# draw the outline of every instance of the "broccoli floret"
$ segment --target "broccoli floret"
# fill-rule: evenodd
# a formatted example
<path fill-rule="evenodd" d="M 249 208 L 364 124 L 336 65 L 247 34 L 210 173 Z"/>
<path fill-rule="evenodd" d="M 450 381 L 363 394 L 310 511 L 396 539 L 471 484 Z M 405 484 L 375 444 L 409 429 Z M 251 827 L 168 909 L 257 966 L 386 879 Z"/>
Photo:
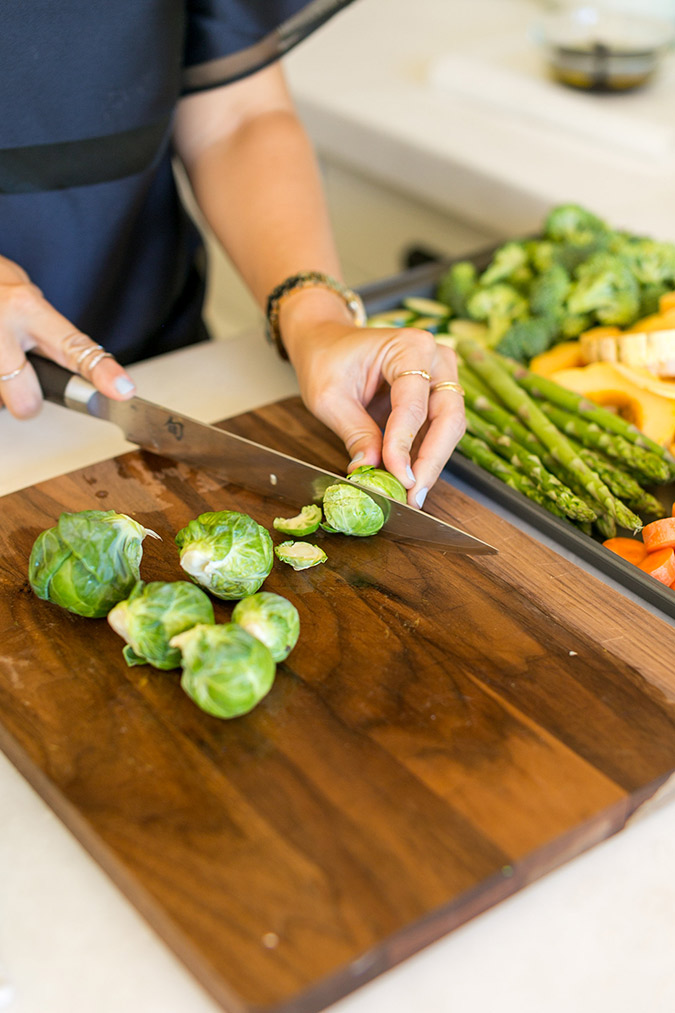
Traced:
<path fill-rule="evenodd" d="M 438 285 L 436 296 L 439 301 L 448 305 L 456 316 L 466 317 L 468 313 L 467 308 L 467 300 L 477 287 L 478 281 L 478 273 L 474 264 L 469 261 L 458 261 L 451 265 L 442 277 Z"/>
<path fill-rule="evenodd" d="M 529 310 L 528 301 L 512 286 L 506 283 L 497 283 L 486 287 L 479 286 L 470 297 L 467 303 L 467 309 L 469 317 L 475 320 L 486 321 L 488 325 L 488 344 L 492 346 L 496 345 L 514 321 L 528 317 Z"/>
<path fill-rule="evenodd" d="M 545 220 L 544 227 L 544 235 L 547 239 L 575 246 L 585 247 L 595 242 L 599 236 L 606 237 L 610 230 L 604 221 L 594 214 L 577 204 L 570 203 L 556 206 L 549 213 Z"/>
<path fill-rule="evenodd" d="M 672 286 L 663 284 L 649 284 L 640 287 L 640 300 L 638 314 L 638 318 L 640 318 L 658 313 L 660 308 L 660 298 L 667 292 L 672 290 Z"/>
<path fill-rule="evenodd" d="M 547 239 L 543 239 L 535 242 L 530 251 L 530 258 L 536 272 L 544 273 L 557 264 L 570 273 L 574 272 L 578 266 L 591 256 L 608 248 L 610 233 L 605 234 L 599 234 L 585 245 L 578 245 L 567 242 L 557 242 Z"/>
<path fill-rule="evenodd" d="M 572 316 L 587 314 L 592 314 L 601 324 L 622 326 L 631 324 L 639 314 L 640 292 L 638 283 L 630 268 L 621 256 L 604 253 L 595 255 L 578 267 L 576 275 L 576 280 L 567 301 L 567 309 Z"/>
<path fill-rule="evenodd" d="M 572 284 L 572 280 L 569 273 L 562 265 L 555 263 L 546 270 L 537 276 L 531 286 L 529 294 L 531 312 L 535 315 L 547 317 L 553 319 L 559 319 L 564 312 L 564 305 Z"/>
<path fill-rule="evenodd" d="M 544 318 L 532 318 L 519 320 L 512 324 L 496 346 L 496 350 L 502 354 L 523 363 L 527 363 L 533 357 L 547 350 L 551 345 L 555 332 L 550 322 Z"/>
<path fill-rule="evenodd" d="M 594 322 L 594 317 L 590 314 L 575 314 L 568 313 L 559 320 L 559 339 L 575 339 L 582 333 L 592 327 Z"/>
<path fill-rule="evenodd" d="M 675 280 L 675 244 L 647 238 L 624 238 L 623 242 L 615 246 L 616 251 L 628 264 L 639 283 L 643 285 L 672 284 Z"/>
<path fill-rule="evenodd" d="M 524 244 L 515 240 L 506 243 L 496 250 L 490 263 L 480 276 L 480 284 L 486 286 L 501 282 L 511 282 L 514 276 L 522 275 L 523 269 L 529 269 L 528 254 Z"/>

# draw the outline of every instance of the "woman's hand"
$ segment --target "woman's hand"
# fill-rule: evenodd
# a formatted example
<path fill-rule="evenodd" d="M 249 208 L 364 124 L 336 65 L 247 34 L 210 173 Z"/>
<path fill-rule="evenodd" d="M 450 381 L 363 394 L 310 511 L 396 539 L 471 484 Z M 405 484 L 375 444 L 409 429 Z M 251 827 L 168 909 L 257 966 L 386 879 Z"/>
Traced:
<path fill-rule="evenodd" d="M 436 384 L 457 381 L 457 361 L 452 349 L 438 344 L 430 333 L 417 329 L 359 328 L 334 316 L 308 324 L 309 301 L 313 297 L 317 314 L 325 311 L 327 298 L 335 301 L 333 294 L 315 291 L 295 295 L 283 303 L 280 321 L 286 347 L 297 374 L 303 400 L 312 413 L 341 437 L 351 458 L 349 470 L 362 464 L 383 465 L 408 488 L 408 504 L 421 507 L 465 429 L 463 398 L 459 392 L 447 387 L 435 389 Z M 390 385 L 391 407 L 383 432 L 367 409 L 384 381 Z M 301 304 L 303 323 L 299 326 Z"/>
<path fill-rule="evenodd" d="M 35 372 L 25 356 L 26 351 L 34 349 L 65 367 L 86 377 L 104 394 L 119 401 L 130 397 L 134 390 L 134 383 L 124 369 L 111 356 L 50 305 L 22 268 L 12 261 L 0 256 L 0 405 L 4 403 L 13 416 L 24 419 L 35 416 L 41 408 L 42 394 Z"/>

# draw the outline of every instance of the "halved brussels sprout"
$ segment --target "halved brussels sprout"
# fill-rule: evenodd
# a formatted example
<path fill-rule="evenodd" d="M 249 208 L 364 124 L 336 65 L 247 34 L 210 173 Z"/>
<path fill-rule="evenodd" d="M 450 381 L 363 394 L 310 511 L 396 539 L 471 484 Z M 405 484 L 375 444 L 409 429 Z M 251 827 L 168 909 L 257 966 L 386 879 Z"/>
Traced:
<path fill-rule="evenodd" d="M 346 477 L 351 481 L 356 482 L 365 487 L 370 488 L 402 503 L 407 503 L 407 491 L 400 481 L 386 470 L 370 465 L 360 465 Z"/>
<path fill-rule="evenodd" d="M 193 583 L 186 581 L 144 583 L 140 580 L 133 589 L 129 597 L 115 605 L 108 614 L 108 624 L 127 642 L 122 653 L 129 666 L 150 664 L 159 669 L 169 670 L 178 667 L 181 661 L 180 651 L 168 645 L 172 637 L 200 623 L 214 624 L 213 606 L 207 594 Z"/>
<path fill-rule="evenodd" d="M 322 519 L 322 512 L 321 507 L 315 504 L 311 504 L 303 507 L 298 515 L 290 518 L 286 518 L 278 517 L 273 519 L 273 525 L 274 529 L 284 534 L 302 537 L 314 533 L 318 528 Z"/>
<path fill-rule="evenodd" d="M 324 494 L 323 507 L 326 522 L 334 531 L 345 534 L 365 537 L 377 533 L 384 524 L 384 515 L 382 510 L 368 494 L 356 486 L 345 483 L 330 485 Z"/>
<path fill-rule="evenodd" d="M 274 561 L 272 540 L 268 531 L 245 513 L 233 511 L 205 512 L 178 532 L 175 540 L 180 550 L 180 565 L 191 578 L 221 599 L 238 599 L 257 591 L 271 571 Z"/>
<path fill-rule="evenodd" d="M 232 611 L 232 621 L 238 624 L 266 645 L 277 663 L 285 659 L 297 643 L 300 630 L 300 623 L 298 611 L 290 601 L 281 595 L 272 592 L 260 591 L 239 601 Z"/>
<path fill-rule="evenodd" d="M 169 645 L 181 651 L 183 670 L 180 686 L 200 708 L 212 715 L 221 718 L 233 718 L 248 713 L 270 690 L 274 682 L 276 666 L 268 647 L 236 623 L 222 624 L 200 624 L 172 638 Z"/>
<path fill-rule="evenodd" d="M 86 510 L 75 513 L 63 513 L 55 526 L 42 532 L 33 545 L 29 561 L 29 580 L 34 593 L 41 599 L 50 601 L 78 615 L 97 618 L 104 617 L 114 605 L 128 596 L 139 578 L 143 539 L 148 535 L 159 538 L 157 534 L 126 515 L 113 511 Z"/>
<path fill-rule="evenodd" d="M 286 541 L 274 547 L 275 555 L 283 562 L 288 564 L 295 570 L 300 570 L 324 563 L 327 559 L 326 554 L 318 545 L 306 542 Z"/>

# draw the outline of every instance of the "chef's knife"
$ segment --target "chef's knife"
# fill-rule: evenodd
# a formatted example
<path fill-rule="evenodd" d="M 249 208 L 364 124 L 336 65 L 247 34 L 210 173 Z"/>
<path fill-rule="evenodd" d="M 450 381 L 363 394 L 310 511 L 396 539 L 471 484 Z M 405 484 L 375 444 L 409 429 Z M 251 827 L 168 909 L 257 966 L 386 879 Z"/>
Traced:
<path fill-rule="evenodd" d="M 249 440 L 197 421 L 171 410 L 136 397 L 123 401 L 110 400 L 81 377 L 32 352 L 29 358 L 36 372 L 47 400 L 116 424 L 122 431 L 127 440 L 151 451 L 215 473 L 226 482 L 293 504 L 296 509 L 310 502 L 320 502 L 328 485 L 346 481 L 343 477 L 318 468 Z M 381 532 L 396 540 L 467 554 L 495 553 L 494 547 L 434 517 L 367 489 L 368 493 L 384 511 L 385 522 Z"/>

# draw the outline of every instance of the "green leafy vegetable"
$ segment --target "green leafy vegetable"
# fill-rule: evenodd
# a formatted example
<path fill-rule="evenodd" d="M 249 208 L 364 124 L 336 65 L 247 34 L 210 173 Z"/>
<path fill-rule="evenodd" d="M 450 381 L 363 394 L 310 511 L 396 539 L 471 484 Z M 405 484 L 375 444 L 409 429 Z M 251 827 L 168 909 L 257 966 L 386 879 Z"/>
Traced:
<path fill-rule="evenodd" d="M 269 532 L 246 514 L 234 511 L 205 512 L 178 532 L 175 539 L 180 551 L 180 565 L 191 578 L 221 599 L 238 599 L 257 591 L 271 571 L 273 563 L 273 544 Z"/>
<path fill-rule="evenodd" d="M 385 519 L 382 509 L 366 492 L 353 485 L 345 483 L 337 483 L 328 487 L 324 495 L 323 506 L 326 523 L 333 531 L 354 536 L 371 536 L 381 529 Z"/>
<path fill-rule="evenodd" d="M 214 625 L 200 624 L 172 638 L 169 646 L 179 649 L 182 657 L 181 687 L 201 709 L 218 718 L 234 718 L 250 712 L 269 692 L 274 682 L 276 667 L 274 660 L 267 646 L 236 623 Z"/>
<path fill-rule="evenodd" d="M 284 534 L 295 535 L 301 537 L 314 533 L 318 529 L 322 519 L 322 512 L 321 507 L 315 504 L 311 504 L 303 507 L 298 515 L 290 518 L 286 518 L 278 517 L 273 519 L 273 525 L 274 529 Z"/>
<path fill-rule="evenodd" d="M 78 615 L 96 618 L 104 617 L 116 603 L 127 597 L 139 579 L 142 543 L 146 535 L 158 538 L 156 534 L 126 515 L 112 511 L 87 510 L 76 513 L 62 513 L 56 526 L 42 532 L 34 542 L 29 561 L 29 580 L 34 593 L 41 599 L 50 601 Z"/>
<path fill-rule="evenodd" d="M 275 662 L 281 662 L 288 656 L 296 644 L 299 636 L 300 624 L 298 611 L 290 601 L 281 595 L 271 592 L 260 591 L 239 601 L 235 606 L 232 613 L 232 621 L 238 624 L 267 646 Z"/>
<path fill-rule="evenodd" d="M 274 551 L 278 559 L 296 570 L 302 570 L 326 562 L 328 556 L 320 547 L 312 543 L 292 541 L 286 541 L 274 547 Z"/>
<path fill-rule="evenodd" d="M 361 465 L 355 469 L 347 476 L 348 480 L 385 495 L 402 503 L 407 503 L 407 491 L 400 481 L 386 470 L 370 465 Z"/>
<path fill-rule="evenodd" d="M 115 605 L 108 614 L 108 623 L 127 642 L 122 653 L 128 665 L 150 664 L 159 669 L 172 669 L 180 665 L 180 651 L 168 645 L 172 637 L 198 624 L 214 623 L 214 613 L 211 601 L 205 592 L 194 584 L 187 581 L 145 583 L 138 581 L 128 598 Z"/>

